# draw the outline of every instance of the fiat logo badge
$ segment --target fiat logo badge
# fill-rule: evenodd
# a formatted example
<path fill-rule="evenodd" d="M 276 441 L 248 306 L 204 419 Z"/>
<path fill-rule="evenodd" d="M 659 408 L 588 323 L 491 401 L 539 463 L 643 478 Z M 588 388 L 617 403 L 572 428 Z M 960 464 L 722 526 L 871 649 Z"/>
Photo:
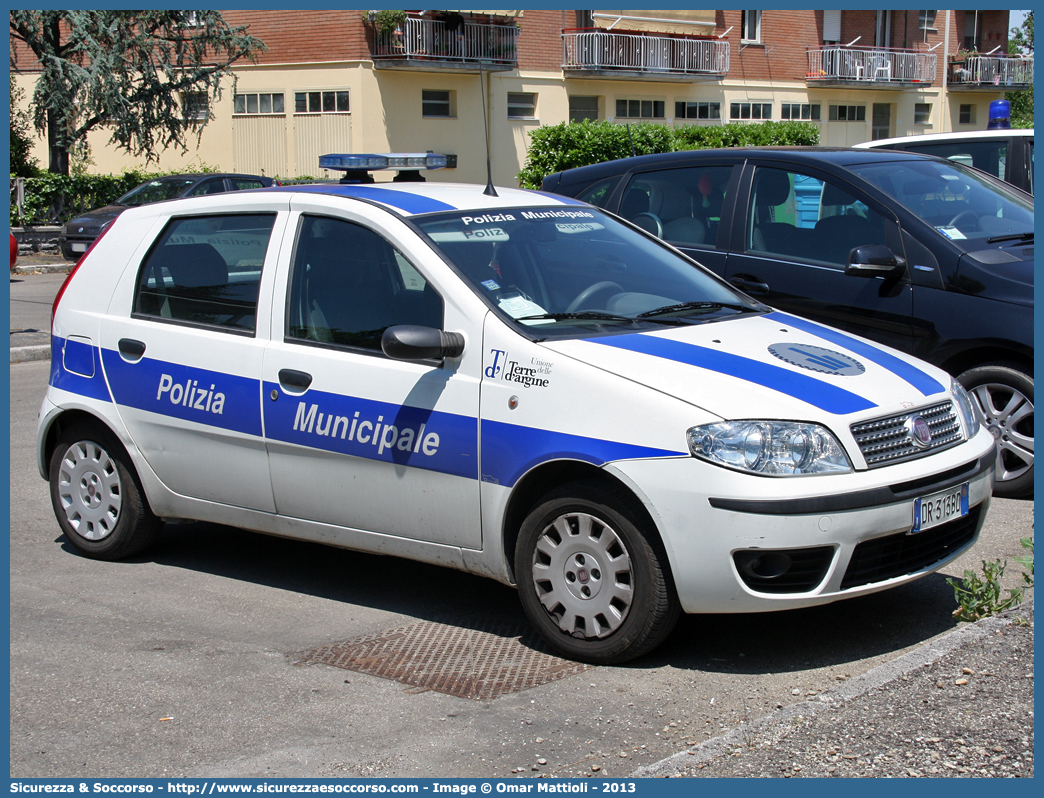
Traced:
<path fill-rule="evenodd" d="M 577 578 L 580 583 L 586 583 L 589 579 L 589 575 L 586 569 L 580 568 L 577 573 Z"/>
<path fill-rule="evenodd" d="M 916 448 L 923 449 L 927 448 L 932 443 L 932 434 L 928 424 L 920 415 L 916 415 L 909 418 L 906 423 L 906 431 L 912 443 Z"/>

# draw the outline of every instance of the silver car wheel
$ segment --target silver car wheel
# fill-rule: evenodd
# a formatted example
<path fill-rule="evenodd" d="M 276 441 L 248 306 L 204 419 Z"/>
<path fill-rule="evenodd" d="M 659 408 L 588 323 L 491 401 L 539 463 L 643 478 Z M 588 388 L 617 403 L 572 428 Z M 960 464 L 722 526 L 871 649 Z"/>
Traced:
<path fill-rule="evenodd" d="M 615 631 L 625 620 L 633 602 L 633 576 L 631 558 L 620 536 L 601 519 L 585 513 L 567 513 L 558 517 L 547 526 L 540 535 L 533 553 L 533 582 L 541 604 L 563 632 L 579 638 L 603 638 Z"/>
<path fill-rule="evenodd" d="M 1022 427 L 1032 430 L 1033 404 L 1029 399 L 1011 386 L 998 383 L 986 383 L 973 388 L 970 392 L 983 416 L 985 424 L 997 442 L 996 477 L 997 481 L 1006 481 L 1015 479 L 1026 473 L 1033 465 L 1034 443 L 1032 433 L 1026 434 Z"/>
<path fill-rule="evenodd" d="M 69 524 L 78 535 L 88 540 L 95 541 L 103 540 L 113 533 L 120 516 L 123 492 L 116 463 L 102 447 L 91 441 L 78 441 L 68 447 L 60 463 L 58 477 L 58 494 L 62 509 Z"/>

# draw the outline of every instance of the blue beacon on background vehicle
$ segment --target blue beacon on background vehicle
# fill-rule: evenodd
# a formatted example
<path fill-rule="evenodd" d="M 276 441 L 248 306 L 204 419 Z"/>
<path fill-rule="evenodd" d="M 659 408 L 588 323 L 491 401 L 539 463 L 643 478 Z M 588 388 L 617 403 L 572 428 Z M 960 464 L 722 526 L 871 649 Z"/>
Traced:
<path fill-rule="evenodd" d="M 902 585 L 944 566 L 975 543 L 989 506 L 996 460 L 993 438 L 979 423 L 968 394 L 944 371 L 883 346 L 761 304 L 632 225 L 575 199 L 516 189 L 424 182 L 419 171 L 445 165 L 433 154 L 325 156 L 324 164 L 345 170 L 348 182 L 282 187 L 157 203 L 123 212 L 74 269 L 54 302 L 51 381 L 39 415 L 39 461 L 61 530 L 86 556 L 116 560 L 148 549 L 166 520 L 191 519 L 452 567 L 517 586 L 526 615 L 556 652 L 591 663 L 623 662 L 647 653 L 666 638 L 680 613 L 758 612 L 811 606 Z M 371 183 L 368 170 L 401 169 L 394 182 Z"/>

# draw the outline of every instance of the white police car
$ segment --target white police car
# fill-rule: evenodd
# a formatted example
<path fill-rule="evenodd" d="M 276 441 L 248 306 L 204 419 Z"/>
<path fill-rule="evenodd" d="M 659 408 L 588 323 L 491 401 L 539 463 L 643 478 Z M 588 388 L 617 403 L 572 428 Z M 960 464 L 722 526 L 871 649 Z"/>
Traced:
<path fill-rule="evenodd" d="M 492 197 L 473 185 L 388 183 L 287 187 L 159 203 L 125 211 L 96 243 L 54 301 L 51 382 L 39 416 L 39 463 L 64 535 L 87 556 L 111 560 L 139 552 L 155 541 L 164 520 L 195 519 L 444 565 L 517 585 L 528 617 L 560 654 L 593 662 L 621 662 L 649 651 L 669 634 L 678 613 L 750 612 L 811 606 L 904 584 L 946 564 L 975 543 L 990 501 L 995 446 L 963 390 L 941 369 L 759 304 L 647 234 L 591 206 L 563 197 L 509 188 Z"/>

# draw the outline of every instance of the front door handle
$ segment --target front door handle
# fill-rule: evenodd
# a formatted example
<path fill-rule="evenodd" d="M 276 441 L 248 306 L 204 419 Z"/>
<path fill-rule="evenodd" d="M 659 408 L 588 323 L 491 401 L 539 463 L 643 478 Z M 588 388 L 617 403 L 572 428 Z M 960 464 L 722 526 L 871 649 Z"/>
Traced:
<path fill-rule="evenodd" d="M 285 387 L 289 387 L 303 391 L 309 387 L 313 378 L 310 374 L 300 371 L 288 369 L 281 369 L 278 373 L 280 383 Z"/>
<path fill-rule="evenodd" d="M 741 290 L 749 294 L 756 295 L 768 294 L 770 290 L 769 285 L 758 278 L 751 275 L 737 275 L 729 278 L 729 282 Z"/>
<path fill-rule="evenodd" d="M 121 354 L 126 358 L 132 360 L 140 359 L 143 355 L 146 349 L 145 343 L 134 339 L 129 339 L 123 338 L 118 341 L 118 348 Z"/>

